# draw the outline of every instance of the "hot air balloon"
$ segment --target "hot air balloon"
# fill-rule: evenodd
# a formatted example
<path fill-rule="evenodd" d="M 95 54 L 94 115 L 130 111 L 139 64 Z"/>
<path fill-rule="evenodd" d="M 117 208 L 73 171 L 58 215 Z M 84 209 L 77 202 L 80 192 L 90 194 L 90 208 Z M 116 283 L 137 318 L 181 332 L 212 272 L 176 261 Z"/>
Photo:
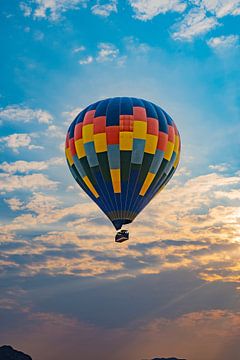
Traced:
<path fill-rule="evenodd" d="M 71 124 L 67 133 L 65 150 L 68 166 L 74 178 L 79 185 L 109 218 L 116 230 L 120 230 L 123 225 L 131 223 L 145 207 L 164 187 L 172 177 L 178 165 L 180 157 L 180 136 L 174 121 L 163 109 L 151 102 L 141 99 L 129 97 L 116 97 L 102 100 L 90 105 L 80 112 Z M 116 232 L 115 242 L 121 242 L 127 240 L 129 236 L 127 229 Z"/>

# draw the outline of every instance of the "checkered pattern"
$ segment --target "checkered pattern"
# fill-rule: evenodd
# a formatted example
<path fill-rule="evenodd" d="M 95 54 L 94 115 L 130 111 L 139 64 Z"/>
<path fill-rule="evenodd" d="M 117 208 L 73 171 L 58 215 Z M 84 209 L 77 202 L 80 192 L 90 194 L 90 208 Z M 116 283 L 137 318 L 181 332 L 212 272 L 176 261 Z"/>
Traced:
<path fill-rule="evenodd" d="M 112 222 L 116 229 L 120 229 L 122 225 L 131 222 L 148 203 L 168 182 L 177 168 L 180 157 L 180 137 L 176 125 L 168 114 L 158 106 L 150 102 L 141 99 L 121 97 L 103 100 L 89 106 L 81 112 L 71 124 L 67 133 L 65 151 L 68 164 L 72 174 L 78 183 L 106 214 Z"/>

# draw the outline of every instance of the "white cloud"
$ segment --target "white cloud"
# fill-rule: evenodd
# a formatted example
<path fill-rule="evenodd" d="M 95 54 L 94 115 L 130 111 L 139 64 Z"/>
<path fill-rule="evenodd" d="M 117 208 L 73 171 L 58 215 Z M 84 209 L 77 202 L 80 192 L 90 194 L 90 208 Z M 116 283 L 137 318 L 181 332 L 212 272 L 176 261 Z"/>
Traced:
<path fill-rule="evenodd" d="M 66 130 L 58 126 L 52 124 L 48 126 L 47 132 L 48 136 L 53 138 L 64 139 L 62 138 L 66 139 L 65 138 L 66 133 L 65 135 Z"/>
<path fill-rule="evenodd" d="M 215 170 L 220 172 L 224 172 L 225 171 L 229 168 L 228 164 L 224 163 L 223 164 L 211 165 L 209 165 L 209 167 L 211 170 Z"/>
<path fill-rule="evenodd" d="M 88 56 L 84 58 L 80 60 L 79 59 L 79 64 L 82 65 L 87 65 L 92 63 L 94 59 L 93 58 L 92 56 Z"/>
<path fill-rule="evenodd" d="M 162 13 L 165 14 L 166 12 L 173 11 L 181 13 L 182 12 L 186 9 L 187 5 L 185 0 L 129 0 L 129 2 L 133 9 L 135 13 L 135 17 L 138 19 L 143 20 L 149 20 L 158 15 Z"/>
<path fill-rule="evenodd" d="M 9 206 L 11 210 L 16 211 L 21 210 L 23 205 L 22 201 L 21 201 L 17 198 L 10 198 L 8 199 L 4 199 L 5 203 L 7 203 Z"/>
<path fill-rule="evenodd" d="M 240 15 L 240 0 L 202 0 L 198 2 L 201 5 L 208 11 L 213 13 L 217 16 L 215 17 L 221 18 L 227 15 L 234 15 L 232 16 Z"/>
<path fill-rule="evenodd" d="M 110 43 L 100 43 L 98 46 L 99 51 L 96 59 L 99 62 L 113 61 L 112 60 L 117 58 L 119 54 L 119 49 L 114 45 Z"/>
<path fill-rule="evenodd" d="M 32 11 L 31 7 L 29 6 L 25 3 L 21 2 L 19 5 L 21 10 L 22 10 L 25 17 L 27 17 L 31 15 Z"/>
<path fill-rule="evenodd" d="M 55 21 L 59 19 L 63 13 L 64 13 L 69 10 L 73 9 L 77 9 L 81 6 L 85 6 L 87 4 L 88 0 L 31 0 L 33 1 L 28 1 L 22 2 L 20 7 L 23 11 L 25 16 L 29 16 L 32 12 L 33 17 L 36 18 L 40 18 L 49 19 Z"/>
<path fill-rule="evenodd" d="M 54 158 L 44 161 L 29 161 L 20 160 L 12 163 L 4 162 L 0 164 L 0 170 L 2 170 L 7 173 L 11 174 L 18 173 L 28 173 L 32 171 L 37 171 L 46 170 L 49 166 L 50 165 L 58 165 L 63 163 L 65 159 L 61 158 Z"/>
<path fill-rule="evenodd" d="M 178 40 L 185 40 L 190 41 L 195 37 L 206 33 L 212 29 L 214 29 L 218 24 L 218 22 L 216 18 L 212 16 L 208 17 L 203 9 L 197 8 L 193 8 L 183 19 L 178 25 L 177 23 L 177 31 L 175 31 L 172 35 L 173 39 Z"/>
<path fill-rule="evenodd" d="M 23 208 L 31 211 L 37 214 L 45 214 L 49 213 L 55 209 L 58 204 L 59 206 L 59 201 L 56 197 L 48 195 L 41 193 L 34 193 L 30 200 Z"/>
<path fill-rule="evenodd" d="M 235 48 L 239 46 L 239 36 L 237 35 L 229 35 L 227 36 L 213 37 L 208 40 L 207 43 L 209 46 L 215 50 L 223 50 L 231 48 Z"/>
<path fill-rule="evenodd" d="M 34 110 L 30 108 L 18 105 L 11 105 L 4 108 L 0 108 L 0 122 L 3 121 L 20 121 L 26 123 L 33 121 L 37 121 L 38 123 L 49 124 L 53 119 L 52 115 L 48 112 L 41 109 L 36 109 Z"/>
<path fill-rule="evenodd" d="M 78 47 L 73 49 L 73 53 L 76 53 L 81 52 L 85 50 L 85 47 L 84 46 L 80 46 Z"/>
<path fill-rule="evenodd" d="M 72 122 L 78 114 L 85 108 L 81 107 L 77 107 L 75 108 L 74 108 L 69 111 L 62 112 L 63 117 L 66 118 L 66 125 L 69 125 L 71 120 Z"/>
<path fill-rule="evenodd" d="M 92 8 L 91 9 L 93 14 L 105 17 L 107 17 L 113 12 L 117 12 L 117 0 L 113 0 L 107 3 L 101 4 L 100 4 L 99 0 L 96 5 L 92 6 Z"/>
<path fill-rule="evenodd" d="M 24 147 L 30 149 L 28 150 L 39 149 L 43 149 L 43 147 L 42 146 L 38 146 L 31 143 L 32 142 L 32 138 L 29 134 L 23 133 L 14 133 L 16 134 L 11 134 L 11 135 L 0 138 L 0 142 L 4 143 L 7 147 L 18 153 L 18 149 Z"/>
<path fill-rule="evenodd" d="M 110 43 L 99 43 L 97 47 L 98 47 L 97 53 L 95 57 L 90 55 L 84 58 L 79 60 L 79 64 L 82 65 L 87 65 L 92 63 L 96 61 L 100 63 L 117 60 L 118 65 L 122 65 L 125 61 L 126 60 L 126 56 L 119 56 L 119 50 L 114 44 Z"/>
<path fill-rule="evenodd" d="M 41 188 L 56 188 L 57 184 L 57 182 L 51 180 L 46 176 L 42 174 L 34 174 L 22 176 L 14 175 L 9 176 L 9 174 L 0 174 L 0 185 L 1 193 L 10 192 L 17 190 L 35 190 Z"/>

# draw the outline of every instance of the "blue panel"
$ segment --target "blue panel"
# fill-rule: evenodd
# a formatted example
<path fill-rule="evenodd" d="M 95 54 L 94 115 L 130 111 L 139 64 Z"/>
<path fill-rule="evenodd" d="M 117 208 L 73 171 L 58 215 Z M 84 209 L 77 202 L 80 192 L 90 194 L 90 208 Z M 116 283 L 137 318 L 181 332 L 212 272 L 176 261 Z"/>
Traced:
<path fill-rule="evenodd" d="M 133 139 L 133 148 L 132 152 L 131 163 L 136 164 L 142 164 L 144 153 L 145 144 L 145 140 L 143 139 Z"/>
<path fill-rule="evenodd" d="M 158 106 L 154 105 L 156 111 L 158 115 L 159 125 L 159 131 L 160 131 L 164 132 L 168 134 L 168 125 L 167 120 L 164 113 L 163 113 L 162 109 Z"/>
<path fill-rule="evenodd" d="M 157 150 L 154 156 L 151 166 L 149 170 L 150 172 L 156 174 L 160 166 L 164 156 L 164 151 L 157 149 Z"/>
<path fill-rule="evenodd" d="M 104 212 L 113 211 L 113 205 L 107 191 L 106 190 L 105 183 L 100 170 L 99 166 L 95 166 L 97 167 L 92 167 L 91 170 L 92 174 L 95 179 L 96 183 L 97 184 L 96 189 L 100 196 L 104 204 Z"/>
<path fill-rule="evenodd" d="M 73 156 L 74 164 L 77 170 L 82 178 L 86 176 L 86 173 L 82 166 L 82 165 L 77 156 L 78 155 L 75 155 Z"/>
<path fill-rule="evenodd" d="M 129 210 L 130 208 L 131 202 L 134 201 L 134 197 L 133 196 L 135 192 L 135 187 L 140 171 L 141 170 L 136 170 L 131 168 L 130 176 L 129 177 L 128 192 L 124 208 L 126 209 L 124 210 Z"/>
<path fill-rule="evenodd" d="M 125 115 L 133 115 L 133 104 L 131 98 L 126 97 L 122 97 L 121 99 L 120 106 L 120 114 Z"/>
<path fill-rule="evenodd" d="M 173 125 L 173 121 L 171 117 L 162 109 L 161 109 L 165 116 L 167 120 L 168 125 L 174 126 Z"/>
<path fill-rule="evenodd" d="M 165 169 L 165 174 L 166 172 L 167 176 L 170 171 L 172 167 L 174 162 L 175 162 L 176 157 L 176 153 L 174 151 L 170 160 Z"/>
<path fill-rule="evenodd" d="M 109 103 L 107 110 L 106 117 L 106 125 L 109 126 L 119 125 L 120 121 L 119 117 L 120 115 L 120 98 L 114 98 L 110 100 Z"/>
<path fill-rule="evenodd" d="M 117 144 L 111 144 L 109 145 L 108 146 L 108 152 L 107 150 L 109 165 L 110 165 L 110 169 L 120 169 L 120 154 L 119 145 Z"/>
<path fill-rule="evenodd" d="M 84 148 L 86 153 L 88 162 L 91 168 L 92 167 L 97 166 L 99 165 L 97 156 L 95 151 L 94 142 L 89 142 L 84 144 Z"/>
<path fill-rule="evenodd" d="M 156 110 L 153 104 L 145 100 L 142 100 L 144 104 L 146 111 L 147 117 L 151 117 L 152 118 L 158 119 L 158 115 Z"/>
<path fill-rule="evenodd" d="M 102 116 L 106 116 L 107 109 L 110 99 L 106 99 L 104 100 L 99 102 L 96 108 L 95 117 Z"/>
<path fill-rule="evenodd" d="M 99 101 L 97 102 L 92 104 L 88 107 L 88 111 L 92 110 L 96 110 L 97 107 L 100 102 L 101 104 L 101 101 Z"/>
<path fill-rule="evenodd" d="M 135 106 L 138 107 L 144 107 L 144 103 L 143 100 L 136 98 L 131 98 L 134 108 Z"/>
<path fill-rule="evenodd" d="M 89 108 L 89 105 L 88 107 L 81 111 L 76 118 L 76 124 L 81 123 L 82 123 L 85 115 Z"/>
<path fill-rule="evenodd" d="M 69 139 L 73 138 L 74 136 L 74 132 L 76 120 L 76 118 L 71 124 L 69 128 Z"/>

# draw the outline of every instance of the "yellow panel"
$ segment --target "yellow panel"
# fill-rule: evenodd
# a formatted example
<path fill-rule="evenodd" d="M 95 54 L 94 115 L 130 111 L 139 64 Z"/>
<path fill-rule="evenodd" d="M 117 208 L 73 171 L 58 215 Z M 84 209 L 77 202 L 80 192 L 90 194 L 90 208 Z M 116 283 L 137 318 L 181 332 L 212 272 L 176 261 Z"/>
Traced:
<path fill-rule="evenodd" d="M 66 157 L 70 165 L 71 166 L 72 166 L 74 162 L 70 152 L 70 148 L 66 148 L 65 151 Z"/>
<path fill-rule="evenodd" d="M 106 133 L 101 133 L 97 134 L 94 134 L 93 139 L 94 137 L 94 144 L 96 153 L 104 152 L 107 151 L 107 144 Z"/>
<path fill-rule="evenodd" d="M 175 137 L 174 151 L 177 153 L 178 153 L 179 145 L 179 137 L 177 134 Z"/>
<path fill-rule="evenodd" d="M 95 197 L 98 198 L 99 196 L 99 195 L 93 186 L 91 182 L 88 177 L 89 176 L 85 176 L 84 178 L 83 176 L 83 180 L 84 182 Z"/>
<path fill-rule="evenodd" d="M 150 186 L 156 174 L 152 173 L 148 172 L 150 173 L 148 173 L 143 185 L 139 194 L 142 196 L 144 196 L 146 192 Z"/>
<path fill-rule="evenodd" d="M 83 143 L 87 143 L 88 142 L 93 141 L 93 126 L 95 125 L 91 124 L 86 124 L 88 125 L 84 125 L 82 129 L 83 141 Z"/>
<path fill-rule="evenodd" d="M 168 141 L 166 149 L 164 155 L 164 159 L 165 159 L 169 161 L 170 161 L 174 148 L 174 143 L 173 143 L 169 141 Z"/>
<path fill-rule="evenodd" d="M 146 140 L 144 152 L 152 154 L 155 154 L 157 146 L 158 140 L 158 136 L 150 134 L 147 134 L 146 136 Z"/>
<path fill-rule="evenodd" d="M 110 169 L 112 181 L 114 192 L 115 193 L 121 193 L 121 186 L 120 173 L 120 169 Z"/>
<path fill-rule="evenodd" d="M 83 143 L 83 139 L 79 139 L 75 141 L 75 146 L 77 154 L 77 155 L 79 159 L 85 156 L 86 156 L 86 155 Z"/>
<path fill-rule="evenodd" d="M 133 132 L 120 132 L 120 150 L 132 150 L 133 146 Z"/>
<path fill-rule="evenodd" d="M 135 138 L 142 139 L 146 139 L 147 127 L 147 122 L 139 121 L 134 121 L 133 126 L 133 137 Z"/>

